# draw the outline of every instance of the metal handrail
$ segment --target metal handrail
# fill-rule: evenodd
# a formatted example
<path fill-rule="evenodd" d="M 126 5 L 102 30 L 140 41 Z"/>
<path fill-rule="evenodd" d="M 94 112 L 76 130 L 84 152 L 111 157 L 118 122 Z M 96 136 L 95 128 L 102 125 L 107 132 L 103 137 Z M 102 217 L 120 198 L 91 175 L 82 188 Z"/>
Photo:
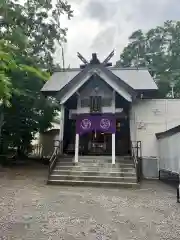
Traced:
<path fill-rule="evenodd" d="M 136 170 L 137 182 L 140 182 L 142 175 L 142 167 L 141 165 L 142 161 L 141 163 L 142 156 L 141 141 L 132 141 L 131 144 L 131 154 L 134 161 L 134 165 Z"/>
<path fill-rule="evenodd" d="M 48 177 L 49 177 L 52 171 L 53 170 L 56 163 L 57 159 L 60 154 L 62 154 L 63 150 L 62 149 L 63 144 L 62 146 L 62 141 L 60 141 L 56 140 L 55 142 L 57 143 L 58 141 L 58 145 L 56 146 L 54 146 L 54 150 L 50 158 L 49 163 Z"/>

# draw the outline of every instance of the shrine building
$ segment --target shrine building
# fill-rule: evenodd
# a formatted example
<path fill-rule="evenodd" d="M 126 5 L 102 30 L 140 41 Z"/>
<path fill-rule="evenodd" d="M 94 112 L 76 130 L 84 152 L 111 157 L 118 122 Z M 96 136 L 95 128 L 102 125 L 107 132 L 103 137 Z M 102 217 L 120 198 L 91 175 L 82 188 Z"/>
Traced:
<path fill-rule="evenodd" d="M 141 150 L 144 176 L 148 178 L 156 178 L 158 175 L 158 151 L 156 133 L 165 131 L 177 125 L 180 118 L 180 113 L 176 110 L 180 103 L 180 101 L 175 99 L 158 99 L 158 88 L 154 80 L 147 69 L 141 68 L 122 68 L 112 67 L 109 62 L 110 56 L 101 63 L 96 54 L 92 54 L 92 58 L 89 62 L 79 55 L 84 64 L 76 69 L 64 69 L 54 72 L 50 78 L 45 84 L 41 91 L 46 96 L 52 96 L 56 98 L 60 105 L 61 116 L 59 140 L 63 143 L 62 153 L 72 155 L 73 161 L 77 164 L 80 156 L 110 156 L 113 166 L 116 162 L 117 156 L 126 156 L 131 155 L 131 149 L 133 142 L 141 141 Z"/>

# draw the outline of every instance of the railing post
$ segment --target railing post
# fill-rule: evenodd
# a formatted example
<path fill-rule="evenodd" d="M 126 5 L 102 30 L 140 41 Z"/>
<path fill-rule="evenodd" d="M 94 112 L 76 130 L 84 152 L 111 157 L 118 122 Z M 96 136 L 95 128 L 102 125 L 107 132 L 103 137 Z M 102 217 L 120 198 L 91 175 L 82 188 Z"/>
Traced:
<path fill-rule="evenodd" d="M 177 203 L 180 203 L 180 193 L 179 189 L 180 187 L 180 183 L 177 188 Z"/>
<path fill-rule="evenodd" d="M 135 142 L 131 142 L 131 154 L 133 158 L 136 172 L 137 178 L 137 182 L 140 182 L 141 181 L 142 173 L 142 158 L 141 145 L 141 141 L 137 141 Z"/>
<path fill-rule="evenodd" d="M 61 143 L 59 140 L 55 140 L 54 142 L 54 146 L 53 152 L 49 161 L 48 176 L 49 177 L 56 163 L 57 157 L 59 154 Z M 58 143 L 58 145 L 55 144 L 57 141 Z"/>

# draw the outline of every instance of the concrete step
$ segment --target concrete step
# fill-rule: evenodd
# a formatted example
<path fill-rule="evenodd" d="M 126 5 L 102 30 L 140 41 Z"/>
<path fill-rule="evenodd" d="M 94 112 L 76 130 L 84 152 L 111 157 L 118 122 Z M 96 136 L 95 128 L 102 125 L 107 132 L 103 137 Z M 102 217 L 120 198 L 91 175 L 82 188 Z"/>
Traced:
<path fill-rule="evenodd" d="M 67 175 L 51 174 L 49 180 L 60 180 L 83 181 L 88 181 L 92 182 L 96 181 L 103 182 L 127 182 L 136 183 L 136 177 L 129 177 L 111 176 L 102 176 L 96 175 L 96 176 L 78 175 Z"/>
<path fill-rule="evenodd" d="M 120 172 L 118 171 L 127 172 L 135 172 L 135 168 L 133 167 L 126 167 L 114 166 L 109 167 L 93 166 L 82 166 L 76 165 L 78 166 L 74 165 L 70 166 L 64 165 L 57 165 L 55 168 L 55 170 L 62 170 L 73 171 L 71 170 L 78 171 L 91 171 L 98 172 L 103 171 L 107 172 L 111 171 Z"/>
<path fill-rule="evenodd" d="M 114 177 L 112 176 L 119 177 L 117 176 L 124 177 L 136 177 L 136 175 L 135 170 L 129 171 L 130 172 L 116 171 L 110 171 L 112 170 L 106 171 L 103 169 L 100 171 L 78 170 L 74 170 L 76 169 L 68 170 L 56 169 L 54 170 L 53 170 L 52 174 L 59 175 L 79 175 L 96 176 L 102 176 L 100 175 L 106 176 L 110 176 Z"/>
<path fill-rule="evenodd" d="M 98 186 L 125 187 L 137 187 L 138 185 L 136 181 L 136 173 L 133 162 L 130 156 L 116 157 L 116 164 L 112 166 L 112 160 L 111 156 L 79 156 L 79 162 L 75 164 L 73 158 L 58 158 L 55 168 L 52 173 L 48 180 L 49 184 L 69 185 L 73 186 L 74 185 Z"/>
<path fill-rule="evenodd" d="M 137 183 L 129 182 L 109 182 L 93 181 L 86 181 L 72 180 L 74 181 L 68 180 L 49 180 L 48 179 L 47 184 L 60 185 L 78 186 L 100 187 L 107 187 L 126 188 L 139 188 L 139 184 Z"/>
<path fill-rule="evenodd" d="M 79 155 L 79 158 L 84 157 L 82 158 L 90 159 L 94 157 L 101 159 L 107 159 L 111 158 L 111 155 Z M 127 159 L 132 157 L 129 155 L 120 156 L 116 155 L 117 158 L 127 158 Z"/>
<path fill-rule="evenodd" d="M 64 162 L 60 161 L 62 162 L 58 162 L 57 161 L 56 166 L 67 166 L 71 167 L 76 166 L 85 167 L 83 166 L 90 167 L 102 167 L 111 168 L 112 166 L 115 167 L 126 168 L 124 167 L 134 168 L 134 164 L 132 163 L 117 163 L 114 165 L 111 164 L 113 163 L 99 162 L 90 162 L 82 163 L 84 162 L 79 162 L 75 164 L 74 162 Z"/>
<path fill-rule="evenodd" d="M 107 156 L 108 155 L 104 156 L 106 155 L 102 156 L 103 155 L 99 156 L 97 155 L 89 156 L 79 155 L 79 158 L 90 159 L 94 158 L 103 159 L 108 159 L 112 158 L 112 155 L 109 155 Z M 133 158 L 130 156 L 117 156 L 116 154 L 116 158 L 119 159 L 126 159 L 127 160 Z"/>
<path fill-rule="evenodd" d="M 79 158 L 79 162 L 85 162 L 83 163 L 94 162 L 99 162 L 112 163 L 112 158 L 106 159 L 90 158 L 92 159 L 88 158 Z M 116 157 L 116 162 L 119 163 L 133 163 L 133 160 L 131 159 L 117 159 Z M 74 162 L 74 158 L 59 158 L 58 160 L 57 158 L 57 162 Z"/>
<path fill-rule="evenodd" d="M 79 162 L 107 162 L 112 163 L 112 157 L 110 156 L 79 156 Z M 116 162 L 131 163 L 133 162 L 132 158 L 130 156 L 126 156 L 122 157 L 116 156 Z M 74 162 L 74 157 L 68 158 L 62 157 L 58 159 L 57 162 Z"/>
<path fill-rule="evenodd" d="M 112 157 L 103 159 L 104 158 L 95 158 L 97 157 L 91 158 L 85 158 L 81 157 L 80 159 L 79 157 L 79 162 L 105 162 L 112 163 Z M 117 163 L 122 162 L 126 163 L 127 162 L 133 162 L 133 161 L 132 159 L 116 158 L 116 161 Z M 74 162 L 74 157 L 73 160 Z"/>
<path fill-rule="evenodd" d="M 112 160 L 112 156 L 79 156 L 80 161 L 82 159 L 86 160 L 86 161 L 95 159 L 100 160 L 105 160 L 103 161 L 108 160 Z M 131 160 L 133 159 L 129 156 L 127 157 L 124 157 L 116 156 L 116 160 L 119 161 L 124 161 L 122 160 L 126 161 Z"/>
<path fill-rule="evenodd" d="M 79 159 L 79 162 L 82 163 L 107 163 L 112 164 L 112 159 L 107 160 L 106 158 L 106 160 L 92 159 Z M 118 160 L 114 161 L 118 164 L 122 164 L 120 163 L 125 164 L 133 164 L 133 161 L 129 160 Z M 74 163 L 74 160 L 73 161 Z"/>

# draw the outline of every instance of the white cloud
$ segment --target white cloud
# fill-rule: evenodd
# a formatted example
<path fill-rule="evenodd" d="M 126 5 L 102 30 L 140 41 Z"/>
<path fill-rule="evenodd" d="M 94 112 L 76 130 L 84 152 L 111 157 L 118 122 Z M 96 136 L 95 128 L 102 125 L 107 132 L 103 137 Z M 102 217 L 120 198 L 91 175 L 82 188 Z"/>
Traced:
<path fill-rule="evenodd" d="M 80 62 L 76 55 L 78 51 L 87 59 L 91 58 L 92 52 L 97 52 L 100 59 L 103 59 L 114 47 L 116 51 L 116 56 L 113 60 L 114 64 L 124 47 L 127 43 L 128 37 L 135 30 L 140 29 L 144 29 L 146 30 L 152 27 L 155 27 L 167 20 L 178 20 L 180 13 L 180 7 L 179 0 L 68 0 L 74 10 L 74 17 L 69 21 L 66 19 L 62 19 L 62 24 L 68 27 L 67 43 L 65 47 L 65 53 L 66 67 L 69 63 L 73 67 L 79 67 Z M 58 51 L 56 55 L 56 60 L 61 63 L 61 58 Z"/>

